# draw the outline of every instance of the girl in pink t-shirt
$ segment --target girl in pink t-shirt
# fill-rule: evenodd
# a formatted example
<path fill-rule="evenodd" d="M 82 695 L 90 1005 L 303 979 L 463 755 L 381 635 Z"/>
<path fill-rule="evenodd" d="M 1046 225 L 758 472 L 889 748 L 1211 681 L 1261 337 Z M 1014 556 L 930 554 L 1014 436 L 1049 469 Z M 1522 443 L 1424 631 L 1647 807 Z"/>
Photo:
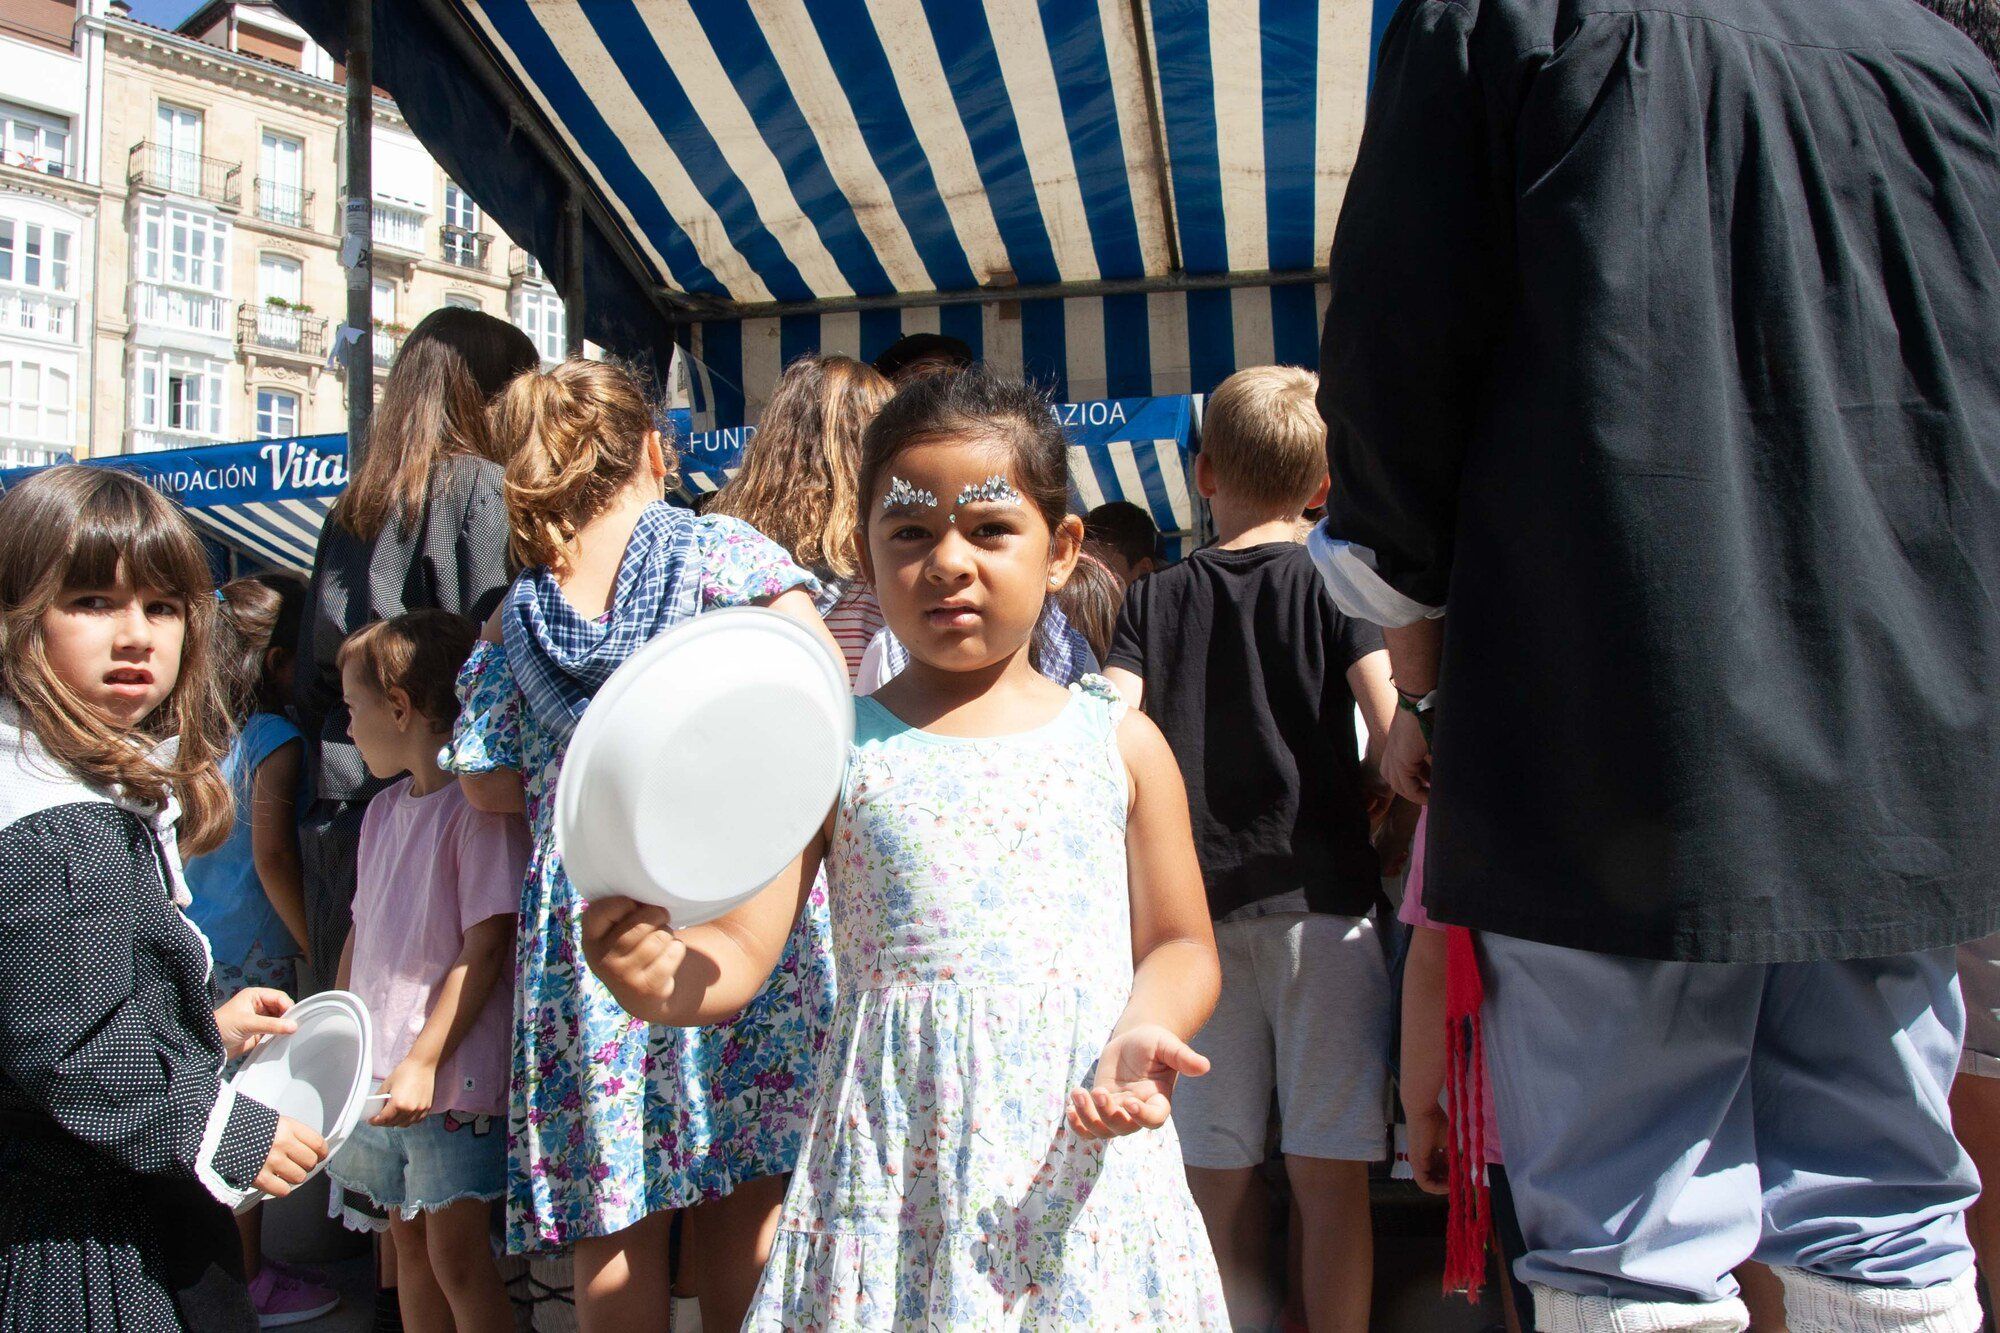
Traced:
<path fill-rule="evenodd" d="M 375 1021 L 374 1069 L 387 1104 L 352 1136 L 328 1166 L 335 1181 L 385 1211 L 395 1250 L 402 1324 L 413 1333 L 511 1333 L 513 1314 L 489 1246 L 491 1203 L 505 1192 L 512 941 L 530 843 L 520 818 L 481 812 L 467 802 L 455 778 L 436 763 L 459 711 L 452 685 L 478 634 L 473 622 L 446 612 L 426 609 L 369 625 L 343 643 L 338 660 L 353 741 L 373 776 L 408 775 L 371 800 L 360 832 L 353 928 L 340 963 L 341 984 L 362 995 Z M 350 1210 L 349 1225 L 370 1229 L 377 1225 Z"/>

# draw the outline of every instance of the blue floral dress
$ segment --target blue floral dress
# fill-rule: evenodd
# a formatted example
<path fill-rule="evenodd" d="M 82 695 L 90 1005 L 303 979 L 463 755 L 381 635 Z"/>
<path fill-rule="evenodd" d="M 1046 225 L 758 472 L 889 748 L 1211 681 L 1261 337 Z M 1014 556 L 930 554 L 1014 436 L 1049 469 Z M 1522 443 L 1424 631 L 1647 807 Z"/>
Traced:
<path fill-rule="evenodd" d="M 506 1244 L 515 1254 L 555 1249 L 623 1229 L 655 1212 L 721 1197 L 742 1181 L 789 1172 L 796 1161 L 834 999 L 825 896 L 817 892 L 769 982 L 733 1024 L 707 1028 L 653 1027 L 627 1016 L 585 965 L 581 948 L 581 901 L 564 871 L 554 843 L 553 807 L 564 747 L 529 710 L 499 645 L 481 642 L 459 676 L 461 715 L 440 763 L 459 774 L 511 769 L 522 773 L 534 845 L 524 889 L 517 946 L 517 1001 L 510 1098 Z M 780 549 L 734 519 L 702 519 L 699 534 L 703 609 L 754 603 L 812 582 Z"/>
<path fill-rule="evenodd" d="M 1229 1329 L 1219 1278 L 1202 1220 L 1189 1194 L 1174 1126 L 1105 1142 L 1083 1140 L 1065 1124 L 1069 1089 L 1090 1084 L 1096 1059 L 1128 1000 L 1133 977 L 1125 838 L 1129 779 L 1113 733 L 1123 707 L 1102 677 L 1087 677 L 1052 723 L 1019 735 L 966 740 L 911 729 L 870 698 L 856 700 L 857 732 L 826 863 L 841 989 L 825 1081 L 746 1330 Z"/>

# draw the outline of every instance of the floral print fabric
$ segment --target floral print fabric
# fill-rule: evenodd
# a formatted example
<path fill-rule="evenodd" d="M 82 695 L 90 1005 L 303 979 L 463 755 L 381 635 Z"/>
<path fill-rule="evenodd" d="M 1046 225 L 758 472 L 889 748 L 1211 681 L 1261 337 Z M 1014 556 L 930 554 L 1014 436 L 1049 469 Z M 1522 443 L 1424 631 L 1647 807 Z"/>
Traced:
<path fill-rule="evenodd" d="M 1089 677 L 1051 724 L 1021 735 L 978 739 L 945 738 L 907 727 L 871 698 L 856 700 L 857 733 L 826 863 L 841 988 L 827 1074 L 747 1330 L 1103 1329 L 1228 1329 L 1207 1233 L 1188 1192 L 1174 1128 L 1099 1143 L 1082 1140 L 1065 1125 L 1068 1090 L 1090 1084 L 1095 1060 L 1129 997 L 1132 975 L 1125 838 L 1128 780 L 1113 734 L 1121 706 L 1103 679 Z"/>
<path fill-rule="evenodd" d="M 742 1181 L 791 1171 L 798 1152 L 832 1007 L 833 979 L 824 893 L 816 892 L 769 982 L 734 1023 L 711 1028 L 656 1028 L 626 1016 L 584 964 L 580 940 L 582 903 L 562 867 L 554 842 L 552 805 L 564 749 L 528 710 L 499 645 L 481 642 L 459 676 L 461 715 L 440 763 L 459 774 L 510 768 L 522 774 L 534 846 L 524 887 L 517 944 L 517 989 L 510 1093 L 506 1244 L 515 1254 L 554 1249 L 623 1229 L 656 1212 L 722 1196 Z M 781 550 L 738 521 L 703 519 L 700 576 L 703 609 L 754 603 L 813 582 Z"/>

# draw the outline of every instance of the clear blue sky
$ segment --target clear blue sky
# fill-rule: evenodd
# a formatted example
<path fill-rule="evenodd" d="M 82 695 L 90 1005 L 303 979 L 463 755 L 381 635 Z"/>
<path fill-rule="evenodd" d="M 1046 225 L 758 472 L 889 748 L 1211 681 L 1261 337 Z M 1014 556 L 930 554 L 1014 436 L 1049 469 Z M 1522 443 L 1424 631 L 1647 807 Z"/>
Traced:
<path fill-rule="evenodd" d="M 137 19 L 164 28 L 173 29 L 198 7 L 198 0 L 128 0 Z"/>

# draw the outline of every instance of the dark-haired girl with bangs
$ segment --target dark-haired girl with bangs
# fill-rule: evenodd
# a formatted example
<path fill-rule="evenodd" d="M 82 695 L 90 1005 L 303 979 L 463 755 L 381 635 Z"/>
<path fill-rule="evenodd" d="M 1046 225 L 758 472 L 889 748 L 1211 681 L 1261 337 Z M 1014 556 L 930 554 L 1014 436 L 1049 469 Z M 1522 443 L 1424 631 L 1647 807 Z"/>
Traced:
<path fill-rule="evenodd" d="M 252 986 L 212 1009 L 208 942 L 184 914 L 190 902 L 179 858 L 214 849 L 230 829 L 232 798 L 219 772 L 231 725 L 213 655 L 218 610 L 204 552 L 184 517 L 142 481 L 107 469 L 65 466 L 29 478 L 0 498 L 0 1329 L 7 1333 L 253 1330 L 258 1324 L 241 1280 L 239 1243 L 227 1209 L 257 1192 L 288 1194 L 326 1152 L 314 1131 L 222 1085 L 222 1064 L 264 1035 L 292 1031 L 283 992 Z"/>
<path fill-rule="evenodd" d="M 1082 546 L 1082 521 L 1067 514 L 1066 441 L 1042 397 L 977 370 L 930 377 L 902 388 L 865 431 L 857 492 L 863 568 L 911 665 L 872 696 L 856 700 L 855 737 L 842 790 L 825 826 L 795 866 L 756 899 L 717 922 L 674 932 L 664 911 L 611 897 L 584 911 L 583 945 L 590 967 L 631 1014 L 673 1026 L 726 1022 L 765 984 L 824 865 L 840 989 L 813 1117 L 746 1329 L 1228 1329 L 1219 1275 L 1169 1121 L 1176 1078 L 1208 1069 L 1188 1043 L 1215 1006 L 1220 972 L 1179 770 L 1159 730 L 1098 676 L 1065 689 L 1031 665 L 1028 646 L 1048 600 L 1070 580 Z M 683 964 L 702 983 L 677 989 Z"/>

